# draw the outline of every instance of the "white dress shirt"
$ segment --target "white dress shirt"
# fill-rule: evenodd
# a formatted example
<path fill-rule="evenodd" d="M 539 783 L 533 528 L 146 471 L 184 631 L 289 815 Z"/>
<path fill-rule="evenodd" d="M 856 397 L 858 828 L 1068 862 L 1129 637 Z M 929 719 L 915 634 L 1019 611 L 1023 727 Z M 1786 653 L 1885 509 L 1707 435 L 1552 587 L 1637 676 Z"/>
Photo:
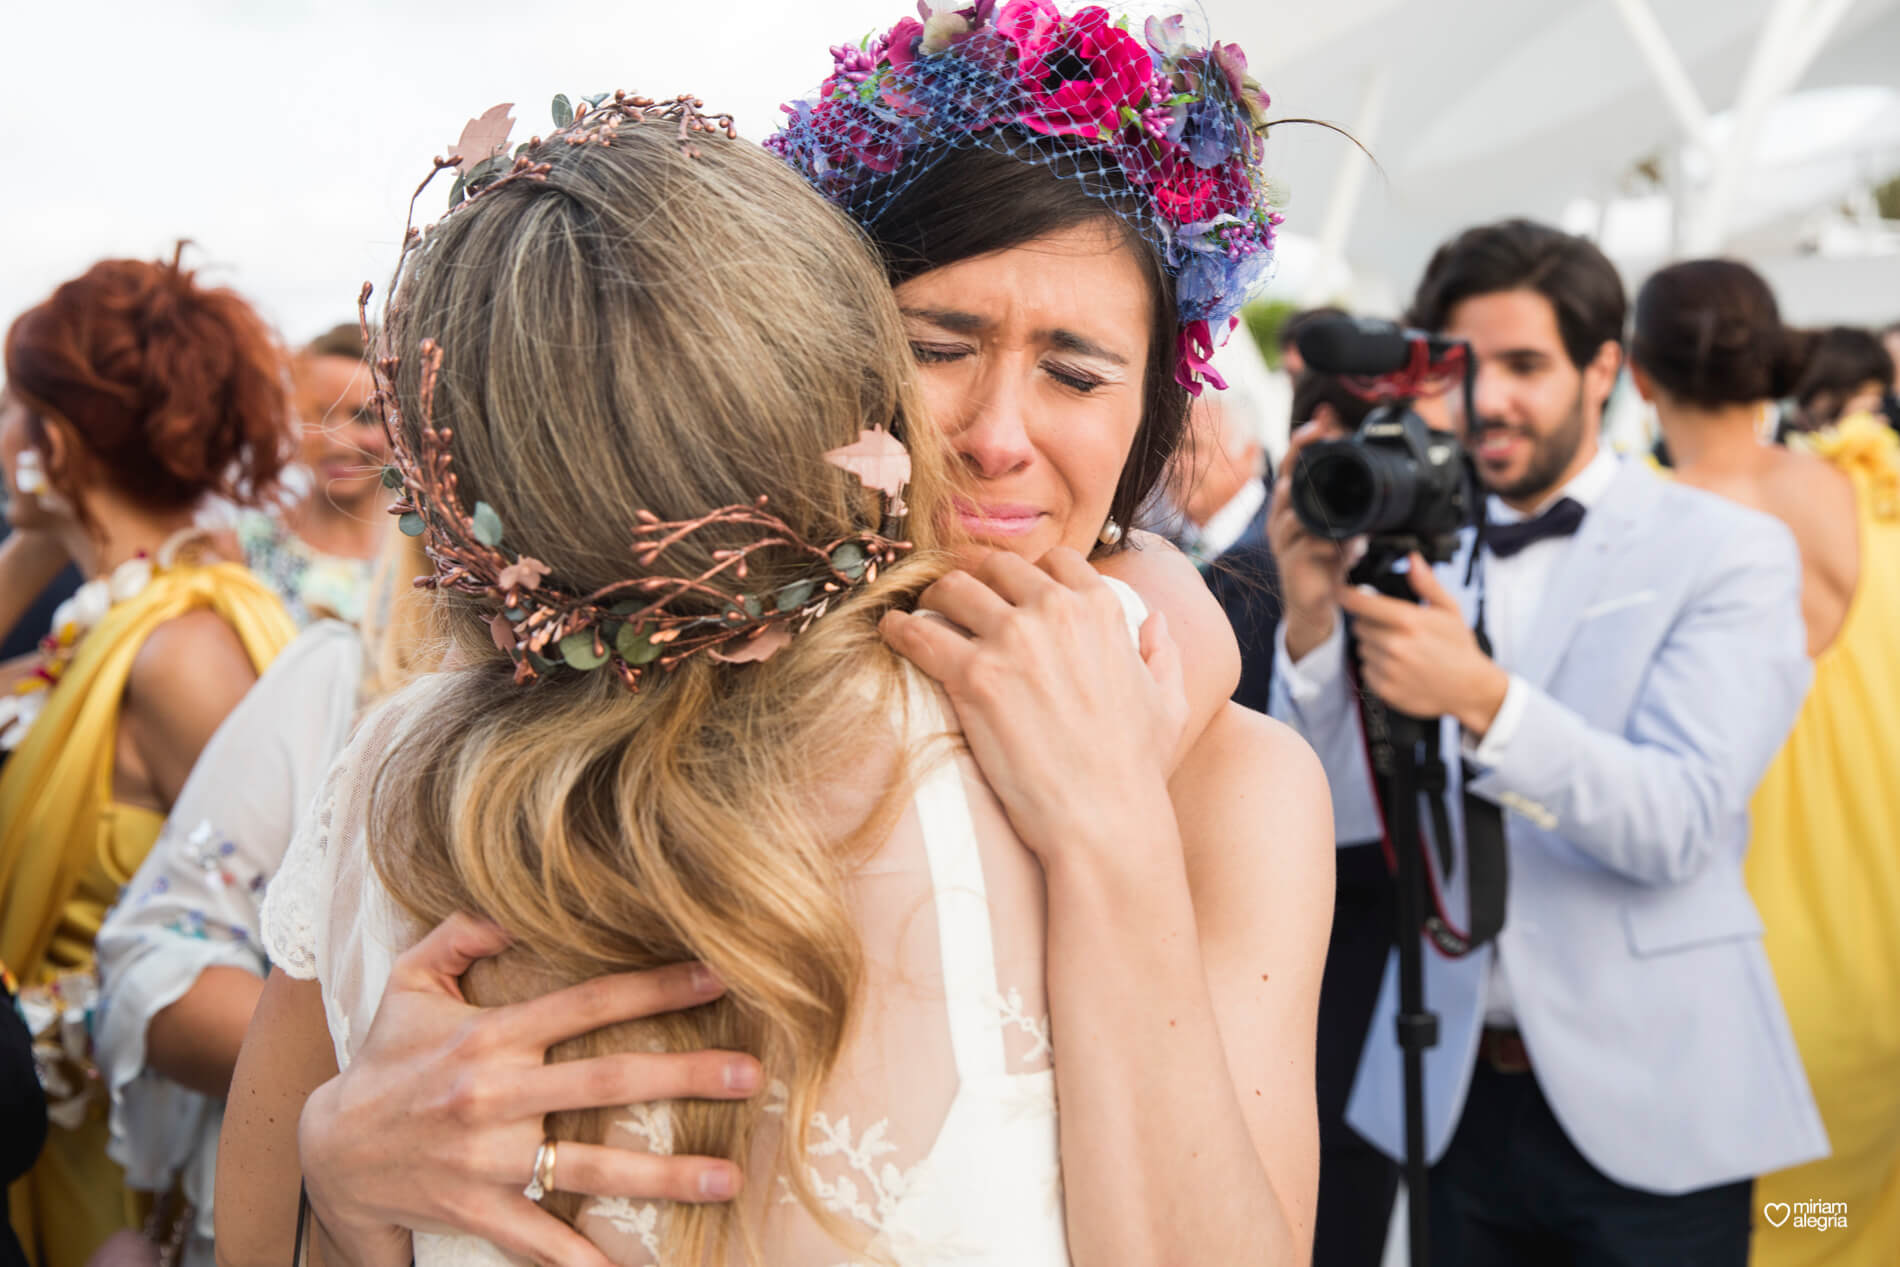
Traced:
<path fill-rule="evenodd" d="M 1574 542 L 1571 537 L 1553 537 L 1532 543 L 1507 559 L 1487 553 L 1480 563 L 1485 601 L 1485 622 L 1494 661 L 1507 669 L 1520 657 L 1548 583 Z M 1344 671 L 1344 621 L 1335 621 L 1332 635 L 1299 662 L 1292 661 L 1286 649 L 1284 621 L 1276 635 L 1275 672 L 1295 700 L 1315 697 L 1323 684 Z M 1567 496 L 1589 510 L 1614 481 L 1620 463 L 1611 451 L 1603 449 L 1575 476 L 1528 513 L 1514 510 L 1494 495 L 1487 498 L 1487 514 L 1492 523 L 1512 523 L 1536 516 Z M 1523 717 L 1529 688 L 1513 673 L 1503 702 L 1482 741 L 1466 736 L 1463 755 L 1481 767 L 1499 761 Z M 1494 943 L 1494 970 L 1489 974 L 1485 1023 L 1509 1027 L 1513 1019 L 1506 966 Z"/>

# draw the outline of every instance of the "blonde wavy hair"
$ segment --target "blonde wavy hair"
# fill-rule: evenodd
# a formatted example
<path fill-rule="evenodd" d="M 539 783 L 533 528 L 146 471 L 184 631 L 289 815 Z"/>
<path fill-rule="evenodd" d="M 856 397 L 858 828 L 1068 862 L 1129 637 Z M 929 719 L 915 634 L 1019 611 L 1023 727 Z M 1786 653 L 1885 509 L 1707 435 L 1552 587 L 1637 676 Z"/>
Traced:
<path fill-rule="evenodd" d="M 642 569 L 628 549 L 640 510 L 676 521 L 760 497 L 809 542 L 879 527 L 883 502 L 822 457 L 874 425 L 907 437 L 914 466 L 908 530 L 920 551 L 843 598 L 767 663 L 733 666 L 695 655 L 631 693 L 610 673 L 559 669 L 519 687 L 477 601 L 436 593 L 432 609 L 456 666 L 416 700 L 380 768 L 368 810 L 373 861 L 390 894 L 425 926 L 461 909 L 490 917 L 515 936 L 514 947 L 467 983 L 477 1002 L 501 1003 L 595 976 L 700 959 L 728 984 L 726 996 L 700 1008 L 606 1030 L 554 1049 L 555 1060 L 615 1050 L 724 1048 L 751 1051 L 788 1090 L 785 1122 L 807 1122 L 848 1032 L 862 967 L 844 884 L 853 860 L 885 839 L 908 797 L 903 759 L 865 823 L 840 838 L 821 824 L 826 790 L 901 732 L 904 671 L 876 634 L 877 620 L 941 573 L 933 533 L 946 459 L 921 419 L 902 322 L 882 272 L 857 232 L 778 160 L 749 143 L 699 136 L 695 157 L 683 154 L 677 122 L 624 124 L 610 144 L 546 145 L 547 177 L 498 185 L 437 224 L 407 258 L 385 321 L 384 354 L 399 357 L 394 393 L 415 446 L 424 338 L 446 350 L 434 400 L 434 422 L 447 429 L 464 504 L 485 501 L 500 515 L 509 549 L 548 563 L 554 583 L 576 592 L 647 574 L 698 575 L 731 539 L 703 530 Z M 753 1262 L 762 1255 L 736 1204 L 675 1207 L 668 1221 L 666 1262 L 698 1263 L 724 1256 L 735 1234 Z M 689 1101 L 674 1106 L 676 1151 L 747 1161 L 758 1105 Z M 816 1219 L 838 1233 L 810 1187 L 804 1130 L 785 1129 L 774 1168 Z M 763 555 L 725 591 L 763 593 L 809 572 L 806 563 Z M 603 1143 L 608 1115 L 595 1111 L 550 1118 L 554 1136 Z M 581 1198 L 555 1193 L 547 1207 L 573 1222 Z"/>

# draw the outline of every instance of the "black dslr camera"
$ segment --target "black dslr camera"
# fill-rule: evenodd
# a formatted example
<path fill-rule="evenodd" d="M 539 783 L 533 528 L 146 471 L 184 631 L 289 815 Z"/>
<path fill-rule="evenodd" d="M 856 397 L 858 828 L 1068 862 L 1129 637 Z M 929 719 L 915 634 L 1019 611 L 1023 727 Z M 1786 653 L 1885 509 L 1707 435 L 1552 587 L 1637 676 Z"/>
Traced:
<path fill-rule="evenodd" d="M 1469 392 L 1472 362 L 1467 344 L 1369 319 L 1341 317 L 1317 322 L 1298 336 L 1300 352 L 1310 370 L 1340 376 L 1358 394 L 1380 402 L 1349 439 L 1317 442 L 1303 450 L 1292 473 L 1292 506 L 1306 531 L 1331 541 L 1367 536 L 1372 543 L 1361 571 L 1380 569 L 1416 550 L 1430 562 L 1447 562 L 1456 551 L 1459 531 L 1470 522 L 1477 502 L 1475 471 L 1460 442 L 1450 433 L 1431 429 L 1410 404 L 1428 386 L 1447 387 L 1460 376 Z"/>

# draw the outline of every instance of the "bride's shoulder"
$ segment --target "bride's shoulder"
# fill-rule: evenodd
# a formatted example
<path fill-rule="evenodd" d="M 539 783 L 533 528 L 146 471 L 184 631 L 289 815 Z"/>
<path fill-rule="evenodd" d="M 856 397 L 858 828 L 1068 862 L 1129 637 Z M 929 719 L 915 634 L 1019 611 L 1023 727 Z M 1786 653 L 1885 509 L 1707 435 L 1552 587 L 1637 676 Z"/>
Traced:
<path fill-rule="evenodd" d="M 1310 745 L 1290 727 L 1243 706 L 1230 703 L 1219 709 L 1169 785 L 1180 822 L 1190 872 L 1217 892 L 1232 884 L 1257 896 L 1269 891 L 1298 906 L 1330 894 L 1334 875 L 1332 803 L 1325 772 Z"/>

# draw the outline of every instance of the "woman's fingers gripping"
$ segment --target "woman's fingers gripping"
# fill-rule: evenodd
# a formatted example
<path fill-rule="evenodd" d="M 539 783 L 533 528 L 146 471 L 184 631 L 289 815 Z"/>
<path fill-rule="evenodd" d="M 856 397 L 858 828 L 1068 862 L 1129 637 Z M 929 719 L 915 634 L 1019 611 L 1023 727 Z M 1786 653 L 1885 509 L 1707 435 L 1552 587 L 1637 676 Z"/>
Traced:
<path fill-rule="evenodd" d="M 460 979 L 476 961 L 499 954 L 511 944 L 511 937 L 496 924 L 458 911 L 451 915 L 395 960 L 392 966 L 389 984 L 390 990 L 416 990 L 446 995 L 462 1001 Z"/>
<path fill-rule="evenodd" d="M 724 985 L 701 963 L 682 963 L 649 970 L 605 976 L 569 986 L 540 997 L 491 1010 L 484 1022 L 538 1050 L 616 1023 L 681 1010 L 708 1002 L 724 994 Z"/>
<path fill-rule="evenodd" d="M 611 1146 L 564 1142 L 558 1146 L 554 1179 L 558 1190 L 597 1196 L 710 1204 L 731 1199 L 739 1192 L 743 1182 L 740 1168 L 728 1160 L 699 1156 L 674 1156 L 635 1151 Z"/>
<path fill-rule="evenodd" d="M 763 1084 L 760 1062 L 744 1053 L 716 1050 L 682 1052 L 626 1052 L 523 1069 L 513 1074 L 505 1096 L 525 1116 L 680 1099 L 735 1100 L 753 1096 Z"/>

